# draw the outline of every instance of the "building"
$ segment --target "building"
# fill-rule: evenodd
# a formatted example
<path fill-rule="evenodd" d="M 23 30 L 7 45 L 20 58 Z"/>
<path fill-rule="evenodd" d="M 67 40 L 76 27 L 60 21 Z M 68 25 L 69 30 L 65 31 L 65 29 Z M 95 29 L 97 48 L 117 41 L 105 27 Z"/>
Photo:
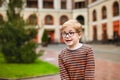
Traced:
<path fill-rule="evenodd" d="M 120 38 L 120 0 L 87 0 L 89 1 L 88 4 L 89 2 L 88 8 L 89 12 L 88 10 L 89 14 L 89 39 L 91 41 L 100 41 L 104 42 L 114 40 L 117 38 Z"/>
<path fill-rule="evenodd" d="M 82 24 L 84 33 L 82 39 L 83 42 L 94 41 L 102 40 L 102 41 L 110 39 L 113 39 L 115 34 L 117 33 L 120 37 L 120 5 L 119 0 L 25 0 L 24 8 L 21 14 L 26 22 L 30 24 L 36 24 L 35 28 L 39 31 L 38 32 L 36 39 L 38 43 L 41 43 L 41 38 L 44 30 L 46 30 L 48 34 L 50 39 L 50 43 L 59 43 L 63 42 L 59 29 L 60 29 L 62 24 L 69 19 L 75 19 L 79 21 Z M 5 20 L 7 19 L 6 12 L 6 7 L 1 2 L 0 7 L 0 19 L 1 17 L 4 21 Z M 8 1 L 10 0 L 6 0 Z"/>

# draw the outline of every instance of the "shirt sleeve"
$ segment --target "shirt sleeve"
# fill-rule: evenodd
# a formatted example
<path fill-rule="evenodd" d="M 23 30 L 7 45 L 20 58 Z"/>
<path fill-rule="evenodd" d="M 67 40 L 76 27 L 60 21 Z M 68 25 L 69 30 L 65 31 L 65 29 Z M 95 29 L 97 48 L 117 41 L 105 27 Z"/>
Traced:
<path fill-rule="evenodd" d="M 85 80 L 94 80 L 95 66 L 94 53 L 92 49 L 93 48 L 89 48 L 87 51 L 87 59 L 85 71 Z"/>
<path fill-rule="evenodd" d="M 60 70 L 60 74 L 61 80 L 70 80 L 69 77 L 68 72 L 64 65 L 62 58 L 61 58 L 59 54 L 58 61 Z"/>

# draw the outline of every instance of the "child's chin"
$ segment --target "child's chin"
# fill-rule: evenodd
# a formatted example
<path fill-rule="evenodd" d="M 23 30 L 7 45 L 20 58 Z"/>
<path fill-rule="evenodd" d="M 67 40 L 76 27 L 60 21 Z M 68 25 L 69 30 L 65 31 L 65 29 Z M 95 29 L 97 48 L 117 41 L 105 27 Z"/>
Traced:
<path fill-rule="evenodd" d="M 66 42 L 66 45 L 71 46 L 72 44 L 72 42 Z"/>

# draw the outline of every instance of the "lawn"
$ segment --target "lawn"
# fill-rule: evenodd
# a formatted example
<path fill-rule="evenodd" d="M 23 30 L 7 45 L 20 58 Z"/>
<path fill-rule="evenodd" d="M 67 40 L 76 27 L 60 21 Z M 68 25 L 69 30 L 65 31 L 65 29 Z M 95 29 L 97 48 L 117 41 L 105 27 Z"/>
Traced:
<path fill-rule="evenodd" d="M 0 78 L 11 78 L 9 79 L 13 78 L 11 79 L 24 78 L 31 77 L 40 76 L 53 74 L 57 74 L 59 71 L 58 67 L 55 66 L 46 62 L 40 60 L 36 60 L 36 62 L 31 64 L 11 64 L 5 63 L 3 56 L 2 56 L 0 52 Z"/>

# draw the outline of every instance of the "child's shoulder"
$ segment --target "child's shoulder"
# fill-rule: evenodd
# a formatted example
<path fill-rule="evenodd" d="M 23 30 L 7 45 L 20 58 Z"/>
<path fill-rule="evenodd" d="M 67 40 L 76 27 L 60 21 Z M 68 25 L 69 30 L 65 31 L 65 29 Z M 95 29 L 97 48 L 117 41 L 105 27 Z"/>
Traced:
<path fill-rule="evenodd" d="M 62 49 L 60 53 L 64 53 L 67 49 L 68 48 L 63 48 L 65 49 Z"/>
<path fill-rule="evenodd" d="M 61 50 L 59 55 L 64 55 L 67 50 L 67 48 L 65 48 Z"/>
<path fill-rule="evenodd" d="M 88 44 L 83 44 L 83 47 L 87 49 L 92 49 L 92 46 Z"/>

